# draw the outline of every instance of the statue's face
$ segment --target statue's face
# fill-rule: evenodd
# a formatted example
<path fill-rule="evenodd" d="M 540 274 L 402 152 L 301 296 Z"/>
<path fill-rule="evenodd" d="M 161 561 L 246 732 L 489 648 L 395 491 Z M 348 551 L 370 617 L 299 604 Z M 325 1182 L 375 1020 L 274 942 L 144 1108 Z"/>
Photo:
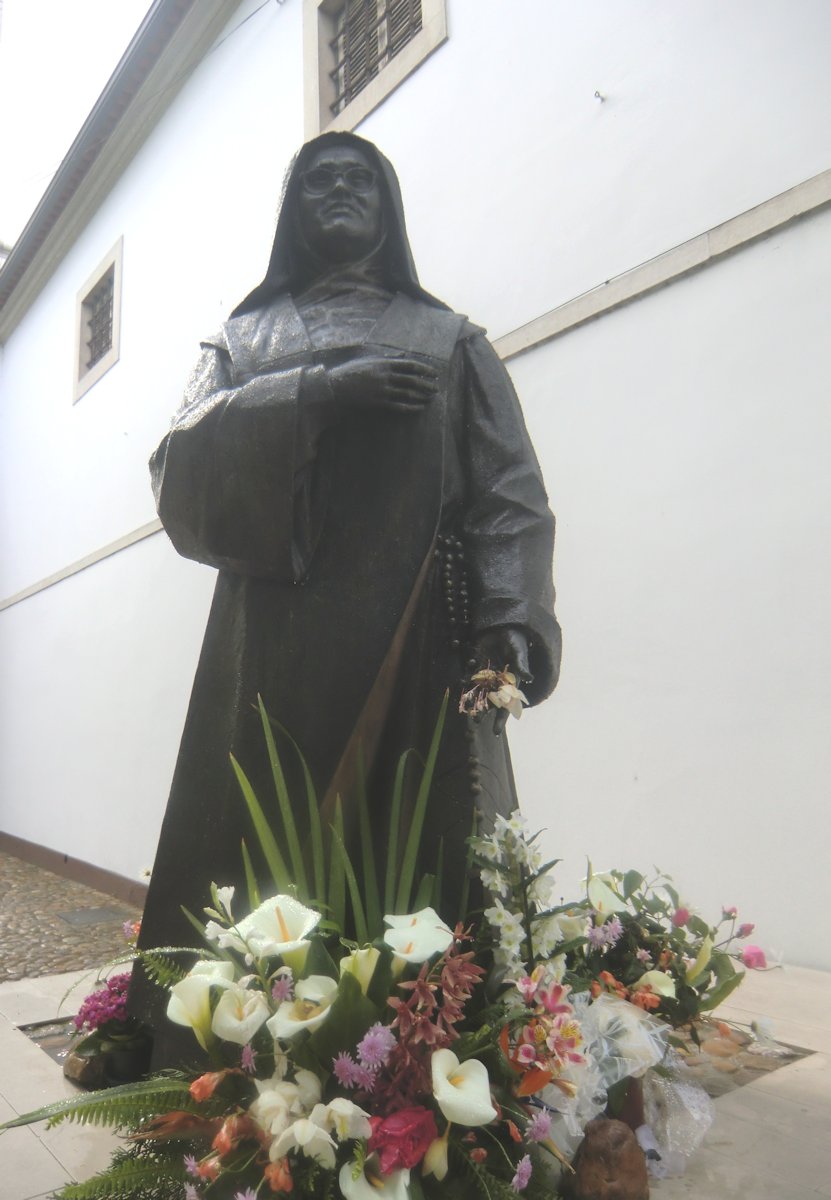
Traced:
<path fill-rule="evenodd" d="M 350 263 L 365 257 L 379 242 L 381 231 L 381 195 L 376 171 L 361 150 L 347 145 L 322 148 L 314 154 L 302 175 L 298 201 L 298 211 L 301 230 L 309 247 L 322 258 L 334 263 Z"/>

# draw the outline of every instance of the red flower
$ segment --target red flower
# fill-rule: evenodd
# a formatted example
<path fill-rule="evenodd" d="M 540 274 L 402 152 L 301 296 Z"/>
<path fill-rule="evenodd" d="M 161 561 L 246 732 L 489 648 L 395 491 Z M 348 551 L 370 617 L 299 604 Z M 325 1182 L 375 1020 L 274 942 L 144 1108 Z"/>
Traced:
<path fill-rule="evenodd" d="M 288 1159 L 284 1157 L 266 1166 L 264 1170 L 264 1177 L 268 1181 L 270 1189 L 275 1192 L 290 1193 L 293 1189 L 293 1183 Z"/>
<path fill-rule="evenodd" d="M 413 1106 L 399 1111 L 379 1121 L 373 1120 L 369 1149 L 378 1154 L 382 1175 L 388 1175 L 400 1168 L 411 1169 L 420 1162 L 430 1145 L 438 1136 L 437 1126 L 432 1112 L 420 1106 Z"/>

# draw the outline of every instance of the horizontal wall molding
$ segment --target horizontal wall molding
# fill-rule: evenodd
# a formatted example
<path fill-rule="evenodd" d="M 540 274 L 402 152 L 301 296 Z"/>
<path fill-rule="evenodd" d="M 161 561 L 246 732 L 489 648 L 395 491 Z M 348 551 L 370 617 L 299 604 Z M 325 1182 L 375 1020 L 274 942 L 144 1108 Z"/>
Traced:
<path fill-rule="evenodd" d="M 503 361 L 508 361 L 574 329 L 700 270 L 776 231 L 831 204 L 831 173 L 829 169 L 702 234 L 572 299 L 495 340 L 494 347 Z M 156 519 L 0 602 L 1 612 L 162 530 L 161 522 Z"/>
<path fill-rule="evenodd" d="M 162 530 L 161 520 L 155 519 L 150 522 L 76 561 L 7 598 L 0 601 L 0 611 L 7 609 L 45 590 L 127 548 L 142 540 L 154 535 Z"/>
<path fill-rule="evenodd" d="M 138 908 L 143 908 L 147 894 L 147 885 L 116 873 L 75 858 L 45 846 L 28 841 L 15 835 L 0 831 L 0 851 L 100 892 Z"/>
<path fill-rule="evenodd" d="M 831 168 L 648 261 L 633 268 L 574 298 L 495 340 L 494 345 L 501 358 L 507 361 L 586 323 L 714 263 L 736 251 L 831 203 Z"/>

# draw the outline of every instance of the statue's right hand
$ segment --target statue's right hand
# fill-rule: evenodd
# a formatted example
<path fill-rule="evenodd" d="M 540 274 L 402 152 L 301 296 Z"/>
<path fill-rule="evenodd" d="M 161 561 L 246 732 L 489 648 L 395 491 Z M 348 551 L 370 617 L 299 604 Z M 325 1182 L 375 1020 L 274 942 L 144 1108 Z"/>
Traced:
<path fill-rule="evenodd" d="M 336 405 L 347 404 L 364 408 L 380 408 L 402 412 L 418 412 L 435 397 L 438 390 L 438 373 L 434 367 L 413 357 L 403 356 L 389 357 L 366 355 L 329 369 L 327 374 Z"/>

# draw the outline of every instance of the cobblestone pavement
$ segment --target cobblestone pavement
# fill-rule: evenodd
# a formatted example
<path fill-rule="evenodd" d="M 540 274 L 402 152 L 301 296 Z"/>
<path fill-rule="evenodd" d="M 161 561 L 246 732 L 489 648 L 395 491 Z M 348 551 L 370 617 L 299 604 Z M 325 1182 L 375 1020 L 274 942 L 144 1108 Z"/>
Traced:
<path fill-rule="evenodd" d="M 140 910 L 119 900 L 0 851 L 0 981 L 47 975 L 100 966 L 127 949 L 122 924 L 140 919 Z"/>

